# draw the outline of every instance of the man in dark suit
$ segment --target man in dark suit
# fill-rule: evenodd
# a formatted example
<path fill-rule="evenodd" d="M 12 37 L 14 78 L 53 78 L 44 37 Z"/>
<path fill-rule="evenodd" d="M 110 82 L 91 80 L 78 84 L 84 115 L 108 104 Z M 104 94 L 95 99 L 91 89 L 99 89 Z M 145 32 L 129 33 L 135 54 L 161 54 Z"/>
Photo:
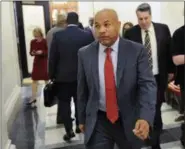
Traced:
<path fill-rule="evenodd" d="M 98 40 L 83 48 L 79 51 L 78 70 L 78 86 L 77 90 L 78 104 L 78 109 L 80 128 L 85 134 L 85 141 L 86 149 L 113 149 L 115 142 L 119 149 L 140 149 L 143 141 L 140 141 L 148 138 L 149 126 L 153 124 L 155 110 L 156 94 L 156 87 L 155 80 L 149 67 L 146 49 L 140 44 L 123 39 L 119 36 L 120 24 L 121 24 L 115 11 L 111 9 L 105 9 L 98 12 L 95 16 L 95 32 Z"/>
<path fill-rule="evenodd" d="M 92 28 L 94 23 L 94 19 L 95 18 L 91 17 L 89 19 L 89 26 L 85 27 L 85 30 L 90 31 L 91 31 Z"/>
<path fill-rule="evenodd" d="M 83 25 L 80 21 L 78 24 L 78 26 L 80 29 L 84 29 Z"/>
<path fill-rule="evenodd" d="M 183 26 L 179 28 L 174 32 L 172 40 L 172 49 L 173 61 L 176 66 L 177 66 L 177 70 L 175 80 L 175 84 L 176 84 L 180 85 L 181 93 L 181 104 L 180 102 L 181 109 L 180 113 L 182 114 L 182 120 L 184 120 L 185 116 L 185 88 L 184 84 L 185 80 L 184 77 L 185 59 L 184 43 L 185 39 L 184 34 L 185 29 L 185 25 L 183 25 Z M 185 140 L 185 123 L 183 123 L 181 127 L 182 128 L 182 132 L 181 141 L 184 146 Z"/>
<path fill-rule="evenodd" d="M 78 27 L 78 15 L 74 12 L 72 12 L 68 14 L 67 19 L 67 24 L 68 24 L 67 28 L 58 32 L 54 34 L 53 40 L 51 46 L 49 61 L 49 75 L 51 80 L 55 80 L 57 88 L 57 96 L 59 100 L 59 105 L 61 112 L 61 118 L 63 121 L 65 127 L 66 133 L 64 136 L 64 140 L 68 141 L 73 137 L 75 136 L 72 128 L 71 111 L 70 102 L 71 104 L 71 97 L 73 97 L 75 105 L 76 129 L 76 133 L 80 133 L 80 132 L 77 114 L 76 98 L 77 90 L 77 74 L 78 58 L 77 54 L 79 49 L 93 42 L 93 39 L 91 35 Z"/>
<path fill-rule="evenodd" d="M 157 94 L 156 115 L 155 113 L 154 125 L 151 143 L 153 149 L 160 149 L 160 132 L 161 134 L 163 123 L 162 125 L 161 111 L 161 107 L 164 100 L 164 93 L 166 89 L 168 81 L 172 79 L 173 77 L 174 69 L 174 65 L 172 61 L 172 57 L 170 51 L 170 43 L 171 37 L 169 29 L 167 25 L 158 23 L 155 23 L 151 21 L 151 8 L 149 4 L 145 3 L 139 5 L 136 11 L 137 16 L 138 20 L 138 25 L 135 26 L 129 30 L 125 33 L 125 38 L 142 44 L 146 47 L 148 55 L 149 62 L 157 83 L 158 90 Z"/>
<path fill-rule="evenodd" d="M 89 26 L 85 27 L 85 30 L 91 33 L 94 38 L 95 38 L 94 33 L 93 25 L 94 23 L 94 19 L 95 18 L 91 17 L 89 19 Z"/>

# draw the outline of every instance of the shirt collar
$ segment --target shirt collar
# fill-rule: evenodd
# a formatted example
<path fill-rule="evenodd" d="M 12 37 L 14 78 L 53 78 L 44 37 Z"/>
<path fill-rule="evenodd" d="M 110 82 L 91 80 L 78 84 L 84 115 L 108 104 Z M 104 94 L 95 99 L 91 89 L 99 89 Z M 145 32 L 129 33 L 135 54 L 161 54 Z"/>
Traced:
<path fill-rule="evenodd" d="M 75 24 L 70 24 L 66 26 L 69 26 L 67 27 L 74 26 L 79 26 Z"/>
<path fill-rule="evenodd" d="M 100 43 L 99 42 L 99 46 L 102 51 L 106 49 L 107 48 L 111 48 L 113 51 L 118 52 L 119 44 L 120 37 L 118 37 L 114 44 L 110 47 L 107 47 L 103 45 Z"/>
<path fill-rule="evenodd" d="M 153 32 L 154 28 L 154 27 L 152 22 L 149 28 L 148 27 L 148 32 Z M 142 33 L 143 31 L 145 33 L 146 30 L 142 29 Z"/>

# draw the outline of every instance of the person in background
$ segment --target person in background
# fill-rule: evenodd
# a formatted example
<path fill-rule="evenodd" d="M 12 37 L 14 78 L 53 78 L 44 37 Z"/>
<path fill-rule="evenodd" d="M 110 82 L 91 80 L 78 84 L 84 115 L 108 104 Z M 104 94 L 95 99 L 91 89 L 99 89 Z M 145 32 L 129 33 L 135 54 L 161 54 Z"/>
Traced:
<path fill-rule="evenodd" d="M 55 33 L 66 28 L 67 24 L 66 26 L 66 22 L 67 14 L 63 13 L 59 14 L 58 13 L 56 21 L 56 25 L 48 31 L 46 38 L 48 47 L 48 51 L 52 50 L 51 48 L 50 50 L 51 42 L 52 42 L 54 33 Z M 60 112 L 61 111 L 59 106 L 58 105 L 56 123 L 58 124 L 62 124 L 63 122 L 60 115 L 61 115 Z M 49 58 L 49 53 L 48 56 Z"/>
<path fill-rule="evenodd" d="M 162 131 L 163 125 L 161 113 L 161 107 L 163 102 L 165 102 L 165 92 L 167 88 L 168 82 L 169 81 L 173 79 L 175 70 L 175 65 L 173 64 L 172 57 L 170 49 L 171 41 L 171 37 L 169 28 L 166 24 L 156 23 L 152 22 L 152 14 L 150 5 L 147 3 L 143 3 L 138 6 L 136 10 L 136 14 L 138 19 L 138 25 L 135 26 L 128 30 L 125 34 L 125 38 L 142 44 L 146 47 L 148 55 L 148 59 L 150 64 L 150 68 L 151 68 L 156 79 L 158 92 L 157 93 L 157 100 L 155 117 L 154 122 L 153 132 L 151 135 L 151 140 L 149 140 L 145 143 L 149 143 L 150 146 L 152 146 L 152 149 L 161 149 L 160 144 L 160 135 Z"/>
<path fill-rule="evenodd" d="M 63 13 L 62 14 L 58 14 L 57 16 L 56 25 L 48 31 L 46 38 L 48 47 L 48 50 L 50 50 L 51 43 L 53 38 L 53 34 L 56 33 L 56 32 L 61 30 L 65 28 L 66 26 L 66 21 L 67 15 Z"/>
<path fill-rule="evenodd" d="M 123 39 L 119 36 L 121 24 L 115 11 L 111 9 L 103 9 L 96 13 L 95 18 L 95 24 L 94 24 L 97 41 L 96 41 L 89 45 L 80 49 L 78 56 L 78 110 L 80 126 L 81 131 L 84 132 L 86 149 L 113 149 L 116 143 L 119 149 L 140 149 L 144 140 L 148 137 L 149 131 L 149 127 L 153 125 L 153 121 L 155 112 L 156 92 L 156 85 L 155 80 L 149 65 L 146 49 L 140 44 Z"/>
<path fill-rule="evenodd" d="M 182 115 L 179 118 L 179 119 L 184 120 L 185 116 L 185 94 L 184 81 L 185 81 L 184 77 L 185 73 L 184 74 L 185 66 L 185 55 L 184 46 L 185 36 L 184 38 L 185 25 L 183 25 L 183 26 L 177 29 L 174 33 L 172 39 L 172 49 L 173 61 L 174 63 L 177 67 L 177 72 L 175 78 L 175 84 L 179 85 L 180 83 L 181 95 L 181 101 L 180 106 L 183 106 L 179 109 L 181 109 L 180 114 Z M 185 121 L 182 125 L 182 132 L 181 141 L 184 146 L 185 140 Z"/>
<path fill-rule="evenodd" d="M 79 21 L 78 26 L 80 29 L 84 29 L 84 28 L 81 22 L 80 23 Z"/>
<path fill-rule="evenodd" d="M 128 22 L 124 23 L 124 24 L 122 28 L 122 37 L 124 37 L 126 31 L 134 26 L 131 22 Z"/>
<path fill-rule="evenodd" d="M 94 18 L 92 17 L 90 17 L 89 20 L 89 26 L 85 27 L 85 30 L 91 33 L 95 40 L 94 30 L 93 26 L 94 22 Z"/>
<path fill-rule="evenodd" d="M 36 98 L 37 94 L 37 88 L 38 84 L 37 84 L 39 80 L 45 80 L 45 83 L 47 83 L 49 79 L 48 75 L 47 66 L 48 56 L 47 58 L 48 52 L 48 50 L 46 41 L 43 36 L 43 34 L 41 28 L 35 28 L 33 31 L 33 35 L 35 39 L 31 40 L 30 47 L 30 55 L 33 56 L 34 56 L 33 68 L 32 73 L 32 96 L 31 100 L 26 104 L 33 107 L 37 106 L 35 104 L 37 100 Z"/>
<path fill-rule="evenodd" d="M 92 31 L 93 26 L 94 22 L 94 18 L 92 17 L 90 17 L 89 20 L 89 26 L 85 27 L 85 30 L 90 31 Z"/>
<path fill-rule="evenodd" d="M 174 32 L 172 40 L 172 44 L 173 48 L 172 46 L 173 61 L 176 66 L 177 66 L 177 70 L 175 78 L 175 83 L 176 85 L 180 85 L 181 90 L 183 93 L 184 87 L 184 63 L 183 65 L 184 61 L 184 57 L 183 53 L 184 51 L 183 47 L 184 37 L 183 32 L 184 34 L 184 26 L 183 26 L 179 28 Z M 184 108 L 185 102 L 183 97 L 182 95 L 180 106 L 181 106 L 180 111 L 180 115 L 174 120 L 178 122 L 179 121 L 184 121 Z"/>
<path fill-rule="evenodd" d="M 73 98 L 75 105 L 76 130 L 76 133 L 81 133 L 80 128 L 79 130 L 79 125 L 77 113 L 77 78 L 78 55 L 78 50 L 84 46 L 85 46 L 93 42 L 93 39 L 90 33 L 83 30 L 79 28 L 78 24 L 79 22 L 79 18 L 78 14 L 74 12 L 70 12 L 67 16 L 67 26 L 65 30 L 62 30 L 55 33 L 53 39 L 51 46 L 50 54 L 49 59 L 49 76 L 52 81 L 54 79 L 56 83 L 56 87 L 57 97 L 59 100 L 59 104 L 61 111 L 61 116 L 66 132 L 66 134 L 62 137 L 66 141 L 70 141 L 71 138 L 75 137 L 74 131 L 72 125 L 73 127 L 71 116 L 71 98 Z"/>

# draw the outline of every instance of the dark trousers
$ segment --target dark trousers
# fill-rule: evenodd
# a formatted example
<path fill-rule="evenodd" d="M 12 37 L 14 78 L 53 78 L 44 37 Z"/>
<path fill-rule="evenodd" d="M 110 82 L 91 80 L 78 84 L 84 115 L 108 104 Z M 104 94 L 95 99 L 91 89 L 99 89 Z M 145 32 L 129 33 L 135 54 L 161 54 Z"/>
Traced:
<path fill-rule="evenodd" d="M 72 130 L 72 126 L 71 111 L 71 98 L 73 97 L 75 105 L 75 111 L 76 123 L 77 127 L 79 124 L 77 114 L 77 82 L 74 82 L 70 83 L 57 83 L 57 90 L 58 106 L 59 106 L 58 108 L 60 112 L 60 115 L 64 125 L 65 129 L 67 133 L 71 131 Z"/>
<path fill-rule="evenodd" d="M 184 118 L 185 116 L 185 94 L 184 85 L 183 81 L 180 85 L 181 91 L 181 102 L 182 100 L 181 105 L 183 107 L 184 111 L 181 112 L 184 113 Z M 182 131 L 181 135 L 182 133 L 181 137 L 181 141 L 183 144 L 184 146 L 185 140 L 185 122 L 184 122 L 181 127 Z"/>
<path fill-rule="evenodd" d="M 59 107 L 59 103 L 58 101 L 57 108 L 57 121 L 56 119 L 57 123 L 58 124 L 64 123 L 63 122 L 63 121 L 61 117 L 61 111 L 62 113 L 60 106 Z"/>
<path fill-rule="evenodd" d="M 161 113 L 161 107 L 164 100 L 164 94 L 165 90 L 160 87 L 160 80 L 159 75 L 156 75 L 155 77 L 157 84 L 157 96 L 156 111 L 154 119 L 154 123 L 152 132 L 151 133 L 151 137 L 150 144 L 151 146 L 155 146 L 159 144 L 160 144 L 160 133 L 161 135 L 163 125 Z"/>
<path fill-rule="evenodd" d="M 181 105 L 180 110 L 180 114 L 184 114 L 185 108 L 185 104 L 184 91 L 184 84 L 183 81 L 180 85 L 181 93 L 181 100 L 180 107 Z"/>
<path fill-rule="evenodd" d="M 118 149 L 132 149 L 129 142 L 127 140 L 125 136 L 124 129 L 120 119 L 114 124 L 113 124 L 107 119 L 106 114 L 105 112 L 99 111 L 98 113 L 97 122 L 93 133 L 92 136 L 86 146 L 86 149 L 114 149 L 116 143 Z"/>

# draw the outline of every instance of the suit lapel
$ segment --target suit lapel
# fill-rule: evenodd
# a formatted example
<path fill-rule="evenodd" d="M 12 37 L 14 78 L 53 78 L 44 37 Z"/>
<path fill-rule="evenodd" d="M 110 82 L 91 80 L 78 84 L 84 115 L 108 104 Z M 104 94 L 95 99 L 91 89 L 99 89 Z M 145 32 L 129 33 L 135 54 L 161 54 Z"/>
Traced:
<path fill-rule="evenodd" d="M 119 87 L 121 79 L 123 75 L 123 73 L 126 63 L 128 56 L 128 52 L 127 54 L 128 49 L 126 43 L 122 38 L 120 38 L 118 52 L 117 69 L 116 75 L 117 81 L 117 88 Z M 91 67 L 93 78 L 97 91 L 99 92 L 99 67 L 98 65 L 99 61 L 98 54 L 99 50 L 99 46 L 98 42 L 95 42 L 92 46 L 92 52 Z"/>
<path fill-rule="evenodd" d="M 159 49 L 160 39 L 160 30 L 158 29 L 156 24 L 154 22 L 153 24 L 156 38 L 157 50 L 158 54 L 159 53 Z"/>
<path fill-rule="evenodd" d="M 120 38 L 119 45 L 118 54 L 117 69 L 116 76 L 117 74 L 117 88 L 119 88 L 120 82 L 123 75 L 123 73 L 126 63 L 128 57 L 127 54 L 127 49 L 128 51 L 126 44 L 122 38 Z"/>
<path fill-rule="evenodd" d="M 91 62 L 91 67 L 92 73 L 94 80 L 94 81 L 97 91 L 99 91 L 99 69 L 97 68 L 99 68 L 98 64 L 99 62 L 98 58 L 99 46 L 98 42 L 94 42 L 92 46 L 92 55 L 91 59 L 92 57 Z"/>

